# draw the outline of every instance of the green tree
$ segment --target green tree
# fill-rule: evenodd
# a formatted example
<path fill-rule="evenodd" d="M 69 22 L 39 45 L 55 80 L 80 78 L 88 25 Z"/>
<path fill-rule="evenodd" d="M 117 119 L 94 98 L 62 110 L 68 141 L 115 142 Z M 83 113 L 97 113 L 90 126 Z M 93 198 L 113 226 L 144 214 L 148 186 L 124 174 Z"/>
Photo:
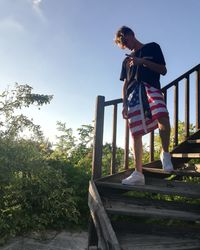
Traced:
<path fill-rule="evenodd" d="M 30 107 L 32 105 L 37 106 L 39 109 L 42 105 L 50 103 L 53 97 L 52 95 L 48 95 L 36 94 L 32 92 L 33 90 L 31 86 L 27 85 L 20 85 L 16 83 L 14 87 L 11 89 L 8 88 L 0 94 L 0 136 L 3 137 L 5 136 L 10 138 L 15 139 L 26 129 L 33 133 L 38 138 L 43 138 L 43 134 L 39 125 L 35 125 L 32 120 L 26 116 L 22 112 L 20 115 L 19 110 Z"/>

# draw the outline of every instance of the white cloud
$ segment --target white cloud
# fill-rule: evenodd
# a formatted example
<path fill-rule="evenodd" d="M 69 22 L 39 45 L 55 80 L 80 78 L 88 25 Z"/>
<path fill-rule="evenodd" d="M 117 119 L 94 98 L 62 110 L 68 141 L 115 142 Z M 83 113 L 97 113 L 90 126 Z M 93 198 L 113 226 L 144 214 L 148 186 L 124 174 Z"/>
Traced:
<path fill-rule="evenodd" d="M 33 7 L 35 8 L 39 8 L 40 4 L 41 4 L 42 0 L 32 0 Z"/>
<path fill-rule="evenodd" d="M 34 10 L 38 15 L 43 22 L 47 21 L 46 20 L 43 13 L 41 7 L 41 3 L 44 1 L 42 0 L 31 0 L 32 2 L 32 6 Z"/>
<path fill-rule="evenodd" d="M 21 32 L 24 31 L 24 28 L 21 23 L 20 23 L 12 17 L 8 17 L 6 18 L 5 18 L 1 20 L 0 21 L 0 29 L 3 30 L 7 31 L 10 30 L 17 32 Z"/>

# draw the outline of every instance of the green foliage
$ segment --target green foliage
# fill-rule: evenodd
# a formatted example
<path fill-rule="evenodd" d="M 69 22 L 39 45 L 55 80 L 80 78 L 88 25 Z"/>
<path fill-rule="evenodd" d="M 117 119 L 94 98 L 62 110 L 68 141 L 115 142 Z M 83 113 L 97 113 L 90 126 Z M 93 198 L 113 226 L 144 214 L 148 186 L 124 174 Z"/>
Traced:
<path fill-rule="evenodd" d="M 77 201 L 76 193 L 71 184 L 73 177 L 68 181 L 61 168 L 54 168 L 46 161 L 44 161 L 44 156 L 41 154 L 40 149 L 36 143 L 29 141 L 22 140 L 17 142 L 15 141 L 7 143 L 7 150 L 4 149 L 5 144 L 4 139 L 1 139 L 0 148 L 1 155 L 0 160 L 0 172 L 5 174 L 0 175 L 0 188 L 1 198 L 0 209 L 1 213 L 0 222 L 0 227 L 1 237 L 4 237 L 8 235 L 14 235 L 21 232 L 32 230 L 42 230 L 49 227 L 60 228 L 73 223 L 78 223 L 80 214 Z M 65 162 L 65 167 L 68 168 L 67 164 Z M 72 172 L 72 167 L 69 168 Z"/>
<path fill-rule="evenodd" d="M 19 136 L 21 132 L 26 129 L 33 132 L 34 136 L 37 136 L 38 138 L 42 138 L 42 134 L 40 126 L 34 124 L 33 121 L 18 111 L 22 109 L 30 107 L 32 105 L 39 107 L 50 102 L 53 96 L 49 95 L 44 95 L 32 93 L 32 88 L 28 85 L 20 85 L 16 83 L 13 89 L 8 89 L 4 91 L 0 95 L 0 136 L 2 137 L 6 136 L 13 139 Z"/>
<path fill-rule="evenodd" d="M 26 117 L 22 114 L 18 116 L 15 113 L 17 109 L 22 109 L 33 104 L 39 106 L 47 103 L 51 100 L 52 96 L 48 96 L 36 94 L 32 94 L 32 88 L 27 85 L 16 85 L 14 89 L 10 91 L 6 90 L 0 97 L 0 114 L 2 123 L 0 125 L 0 210 L 0 243 L 9 237 L 25 232 L 34 231 L 41 231 L 49 228 L 54 229 L 60 229 L 66 227 L 85 226 L 87 222 L 88 214 L 87 198 L 88 184 L 90 177 L 92 157 L 92 146 L 86 147 L 91 137 L 92 130 L 92 126 L 85 125 L 79 129 L 80 143 L 76 143 L 76 138 L 73 136 L 72 129 L 67 129 L 64 124 L 58 123 L 58 131 L 62 133 L 58 140 L 55 150 L 48 141 L 44 139 L 40 130 L 40 126 L 35 125 L 32 120 Z M 33 132 L 32 137 L 24 139 L 22 134 L 26 130 Z"/>

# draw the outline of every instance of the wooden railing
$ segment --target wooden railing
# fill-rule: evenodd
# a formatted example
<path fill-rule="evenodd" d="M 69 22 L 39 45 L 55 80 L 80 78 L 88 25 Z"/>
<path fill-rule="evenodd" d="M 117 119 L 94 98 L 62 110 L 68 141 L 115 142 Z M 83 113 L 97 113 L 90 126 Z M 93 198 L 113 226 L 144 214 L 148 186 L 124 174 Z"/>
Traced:
<path fill-rule="evenodd" d="M 185 105 L 182 110 L 185 115 L 185 135 L 186 139 L 189 135 L 190 117 L 190 92 L 191 88 L 195 88 L 196 95 L 195 99 L 196 103 L 196 118 L 195 120 L 196 130 L 200 130 L 200 64 L 199 64 L 193 68 L 182 75 L 164 87 L 162 90 L 166 104 L 167 104 L 168 95 L 169 89 L 174 88 L 174 121 L 173 125 L 174 129 L 174 146 L 177 146 L 179 142 L 178 133 L 179 111 L 179 101 L 180 95 L 179 91 L 180 85 L 183 85 L 182 81 L 185 80 Z M 122 99 L 117 99 L 109 101 L 105 101 L 105 96 L 97 96 L 96 103 L 95 122 L 94 145 L 93 156 L 92 171 L 92 175 L 93 179 L 99 179 L 102 175 L 102 157 L 103 137 L 104 119 L 104 115 L 105 107 L 109 106 L 113 106 L 113 122 L 112 145 L 112 152 L 111 167 L 110 174 L 114 174 L 116 171 L 116 149 L 117 127 L 117 115 L 118 105 L 122 103 Z M 128 170 L 129 152 L 129 132 L 128 123 L 126 119 L 125 124 L 125 136 L 124 159 L 124 168 Z M 150 135 L 150 162 L 154 161 L 154 131 Z M 191 82 L 190 79 L 192 74 L 195 74 L 196 83 L 191 86 Z"/>

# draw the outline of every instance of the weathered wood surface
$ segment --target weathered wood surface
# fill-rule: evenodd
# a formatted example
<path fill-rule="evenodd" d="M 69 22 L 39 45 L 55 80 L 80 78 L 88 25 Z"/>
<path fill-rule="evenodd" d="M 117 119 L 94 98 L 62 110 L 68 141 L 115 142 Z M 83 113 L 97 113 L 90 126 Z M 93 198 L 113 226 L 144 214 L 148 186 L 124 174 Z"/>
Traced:
<path fill-rule="evenodd" d="M 184 142 L 178 144 L 172 151 L 171 154 L 178 154 L 187 153 L 185 154 L 192 152 L 196 153 L 200 153 L 200 150 L 198 145 L 196 144 L 192 144 L 187 141 L 190 140 L 188 141 L 195 140 L 199 140 L 200 138 L 200 130 L 199 130 L 192 135 L 187 138 L 187 140 L 183 141 Z M 174 166 L 175 169 L 177 169 L 181 168 L 181 165 L 190 161 L 191 158 L 190 158 L 187 156 L 183 157 L 172 157 L 172 162 Z M 191 154 L 190 156 L 192 156 Z"/>
<path fill-rule="evenodd" d="M 90 210 L 91 215 L 93 219 L 93 221 L 95 225 L 98 237 L 98 242 L 99 240 L 98 246 L 103 250 L 119 250 L 121 249 L 118 241 L 109 219 L 106 213 L 97 190 L 93 181 L 90 182 L 89 191 L 89 196 L 88 203 Z"/>
<path fill-rule="evenodd" d="M 160 207 L 158 207 L 154 205 L 146 205 L 130 204 L 130 203 L 117 200 L 107 200 L 105 203 L 105 208 L 108 213 L 125 215 L 138 216 L 148 217 L 163 218 L 167 218 L 183 220 L 192 221 L 199 221 L 200 223 L 200 213 L 196 212 L 178 210 Z"/>
<path fill-rule="evenodd" d="M 172 175 L 183 176 L 200 177 L 200 170 L 199 166 L 193 166 L 191 164 L 191 168 L 190 169 L 183 165 L 183 167 L 184 168 L 175 170 L 170 173 L 166 172 L 162 169 L 152 168 L 147 168 L 143 167 L 143 169 L 144 175 L 149 176 L 156 177 L 157 175 L 161 176 L 161 175 L 165 178 L 166 178 Z"/>
<path fill-rule="evenodd" d="M 200 144 L 200 139 L 195 139 L 197 140 L 188 140 L 188 143 L 195 144 L 193 143 L 197 144 L 196 143 L 199 144 Z"/>
<path fill-rule="evenodd" d="M 156 235 L 140 234 L 126 234 L 122 232 L 118 234 L 118 238 L 123 250 L 163 250 L 167 249 L 174 250 L 186 250 L 193 249 L 191 250 L 197 249 L 195 250 L 200 249 L 200 239 L 180 238 L 165 236 Z"/>
<path fill-rule="evenodd" d="M 199 224 L 198 226 L 194 223 L 189 222 L 185 222 L 183 227 L 177 224 L 173 224 L 171 220 L 166 221 L 166 223 L 160 224 L 156 219 L 154 223 L 145 223 L 145 221 L 149 222 L 148 217 L 144 222 L 143 218 L 142 224 L 140 219 L 138 217 L 137 220 L 116 221 L 112 221 L 112 224 L 115 231 L 118 239 L 123 250 L 143 250 L 143 249 L 147 250 L 168 249 L 172 250 L 179 249 L 200 249 L 200 243 Z"/>
<path fill-rule="evenodd" d="M 200 153 L 173 153 L 171 154 L 173 158 L 200 158 Z"/>
<path fill-rule="evenodd" d="M 96 100 L 95 122 L 94 135 L 94 148 L 93 152 L 92 171 L 92 178 L 95 179 L 100 178 L 102 173 L 102 151 L 103 137 L 104 119 L 104 107 L 105 97 L 101 96 L 98 96 Z"/>
<path fill-rule="evenodd" d="M 151 167 L 143 167 L 143 171 L 145 176 L 155 178 L 167 178 L 171 176 L 172 174 L 178 176 L 182 177 L 183 176 L 200 177 L 200 164 L 182 164 L 180 169 L 175 170 L 171 173 L 166 172 L 162 169 Z M 125 178 L 131 174 L 134 170 L 133 168 L 125 171 L 120 172 L 115 174 L 106 176 L 98 179 L 100 181 L 104 181 L 116 183 L 121 182 L 122 179 Z"/>
<path fill-rule="evenodd" d="M 172 195 L 176 195 L 183 196 L 191 198 L 200 198 L 200 185 L 176 181 L 171 181 L 160 179 L 150 178 L 146 178 L 146 185 L 142 186 L 136 186 L 123 185 L 120 183 L 115 183 L 104 181 L 97 181 L 95 182 L 97 186 L 106 188 L 124 190 L 130 190 L 142 192 L 155 193 Z"/>

